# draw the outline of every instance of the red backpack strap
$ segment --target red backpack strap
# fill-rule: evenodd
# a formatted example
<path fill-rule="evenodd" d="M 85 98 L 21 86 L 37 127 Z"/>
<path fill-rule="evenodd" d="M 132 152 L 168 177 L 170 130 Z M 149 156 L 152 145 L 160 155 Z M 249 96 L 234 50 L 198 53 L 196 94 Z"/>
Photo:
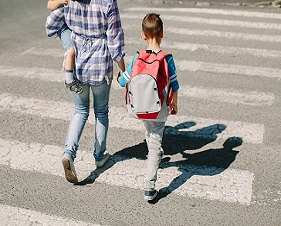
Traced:
<path fill-rule="evenodd" d="M 160 59 L 164 58 L 168 55 L 170 54 L 164 51 L 160 50 L 157 54 L 157 58 Z"/>
<path fill-rule="evenodd" d="M 149 50 L 140 50 L 142 51 L 137 51 L 137 52 L 139 55 L 139 57 L 146 56 L 151 54 L 154 53 L 157 59 L 161 59 L 166 57 L 168 55 L 172 55 L 170 54 L 169 53 L 162 50 L 161 49 L 158 53 L 152 52 Z"/>
<path fill-rule="evenodd" d="M 161 51 L 157 53 L 157 57 L 160 61 L 160 59 L 164 59 L 163 66 L 165 67 L 161 69 L 165 71 L 161 72 L 167 76 L 167 80 L 168 82 L 170 78 L 169 77 L 168 63 L 166 59 L 165 58 L 165 57 L 170 56 L 172 56 L 172 54 L 166 52 L 161 50 Z M 172 101 L 173 93 L 172 94 L 172 89 L 171 84 L 168 88 L 168 95 L 167 104 L 170 105 Z"/>

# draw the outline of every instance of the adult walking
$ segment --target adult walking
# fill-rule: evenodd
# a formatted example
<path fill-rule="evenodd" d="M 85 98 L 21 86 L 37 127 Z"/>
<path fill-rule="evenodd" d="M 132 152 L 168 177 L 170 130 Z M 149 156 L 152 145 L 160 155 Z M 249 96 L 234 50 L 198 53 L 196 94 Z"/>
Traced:
<path fill-rule="evenodd" d="M 93 95 L 93 104 L 95 119 L 95 140 L 93 150 L 96 168 L 102 167 L 109 158 L 109 154 L 106 149 L 106 141 L 109 121 L 108 116 L 108 108 L 110 89 L 113 76 L 113 61 L 116 61 L 121 71 L 125 71 L 124 57 L 124 35 L 121 23 L 118 6 L 116 0 L 83 0 L 77 1 L 73 0 L 69 0 L 67 5 L 64 6 L 64 14 L 65 22 L 72 31 L 72 38 L 75 49 L 75 72 L 76 80 L 83 86 L 83 93 L 79 94 L 71 92 L 75 108 L 75 112 L 70 122 L 65 142 L 64 153 L 62 160 L 66 178 L 70 183 L 77 183 L 78 181 L 73 162 L 76 157 L 79 142 L 84 126 L 89 115 L 90 95 Z"/>

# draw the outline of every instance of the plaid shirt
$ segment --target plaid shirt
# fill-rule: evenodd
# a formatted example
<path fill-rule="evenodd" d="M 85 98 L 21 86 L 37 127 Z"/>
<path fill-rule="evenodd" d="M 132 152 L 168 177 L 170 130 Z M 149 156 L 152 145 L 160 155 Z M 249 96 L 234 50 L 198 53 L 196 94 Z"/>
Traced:
<path fill-rule="evenodd" d="M 125 55 L 124 46 L 124 33 L 122 27 L 118 8 L 116 0 L 104 0 L 100 1 L 92 0 L 85 0 L 81 3 L 74 1 L 69 1 L 67 5 L 64 6 L 63 19 L 59 15 L 61 10 L 59 9 L 52 12 L 49 17 L 54 19 L 49 19 L 53 24 L 53 28 L 59 29 L 65 22 L 72 31 L 72 37 L 74 45 L 76 51 L 75 66 L 76 77 L 82 84 L 97 85 L 101 84 L 105 79 L 109 84 L 112 80 L 113 76 L 113 60 L 117 62 Z"/>
<path fill-rule="evenodd" d="M 60 28 L 65 24 L 64 13 L 64 8 L 62 7 L 59 8 L 51 12 L 47 18 L 45 25 L 46 32 L 49 37 L 58 37 L 57 33 Z"/>

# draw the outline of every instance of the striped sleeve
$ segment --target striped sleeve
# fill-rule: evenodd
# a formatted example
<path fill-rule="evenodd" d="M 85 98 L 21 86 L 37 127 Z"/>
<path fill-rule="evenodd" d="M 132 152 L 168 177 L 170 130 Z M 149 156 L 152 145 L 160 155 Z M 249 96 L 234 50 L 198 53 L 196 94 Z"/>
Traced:
<path fill-rule="evenodd" d="M 172 55 L 168 55 L 166 58 L 168 65 L 169 74 L 170 82 L 172 89 L 172 90 L 174 93 L 178 91 L 179 87 L 179 84 L 177 78 L 177 74 L 175 65 Z"/>
<path fill-rule="evenodd" d="M 134 63 L 139 54 L 137 52 L 133 57 L 133 58 L 130 64 L 126 70 L 125 73 L 124 71 L 120 78 L 120 85 L 121 87 L 125 87 L 126 83 L 130 78 L 130 74 L 131 74 Z"/>

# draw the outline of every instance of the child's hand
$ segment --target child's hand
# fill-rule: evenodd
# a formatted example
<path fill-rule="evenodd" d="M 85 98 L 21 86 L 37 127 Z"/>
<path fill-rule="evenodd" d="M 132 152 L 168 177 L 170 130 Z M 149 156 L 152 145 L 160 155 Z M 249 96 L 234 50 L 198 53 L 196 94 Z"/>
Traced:
<path fill-rule="evenodd" d="M 170 114 L 174 115 L 178 113 L 178 104 L 177 106 L 178 98 L 178 92 L 173 92 L 173 96 L 172 101 L 170 104 Z"/>
<path fill-rule="evenodd" d="M 170 114 L 173 115 L 177 114 L 178 113 L 178 109 L 177 105 L 175 105 L 172 103 L 170 107 Z"/>
<path fill-rule="evenodd" d="M 119 70 L 117 77 L 117 81 L 120 85 L 120 80 L 121 74 Z"/>

